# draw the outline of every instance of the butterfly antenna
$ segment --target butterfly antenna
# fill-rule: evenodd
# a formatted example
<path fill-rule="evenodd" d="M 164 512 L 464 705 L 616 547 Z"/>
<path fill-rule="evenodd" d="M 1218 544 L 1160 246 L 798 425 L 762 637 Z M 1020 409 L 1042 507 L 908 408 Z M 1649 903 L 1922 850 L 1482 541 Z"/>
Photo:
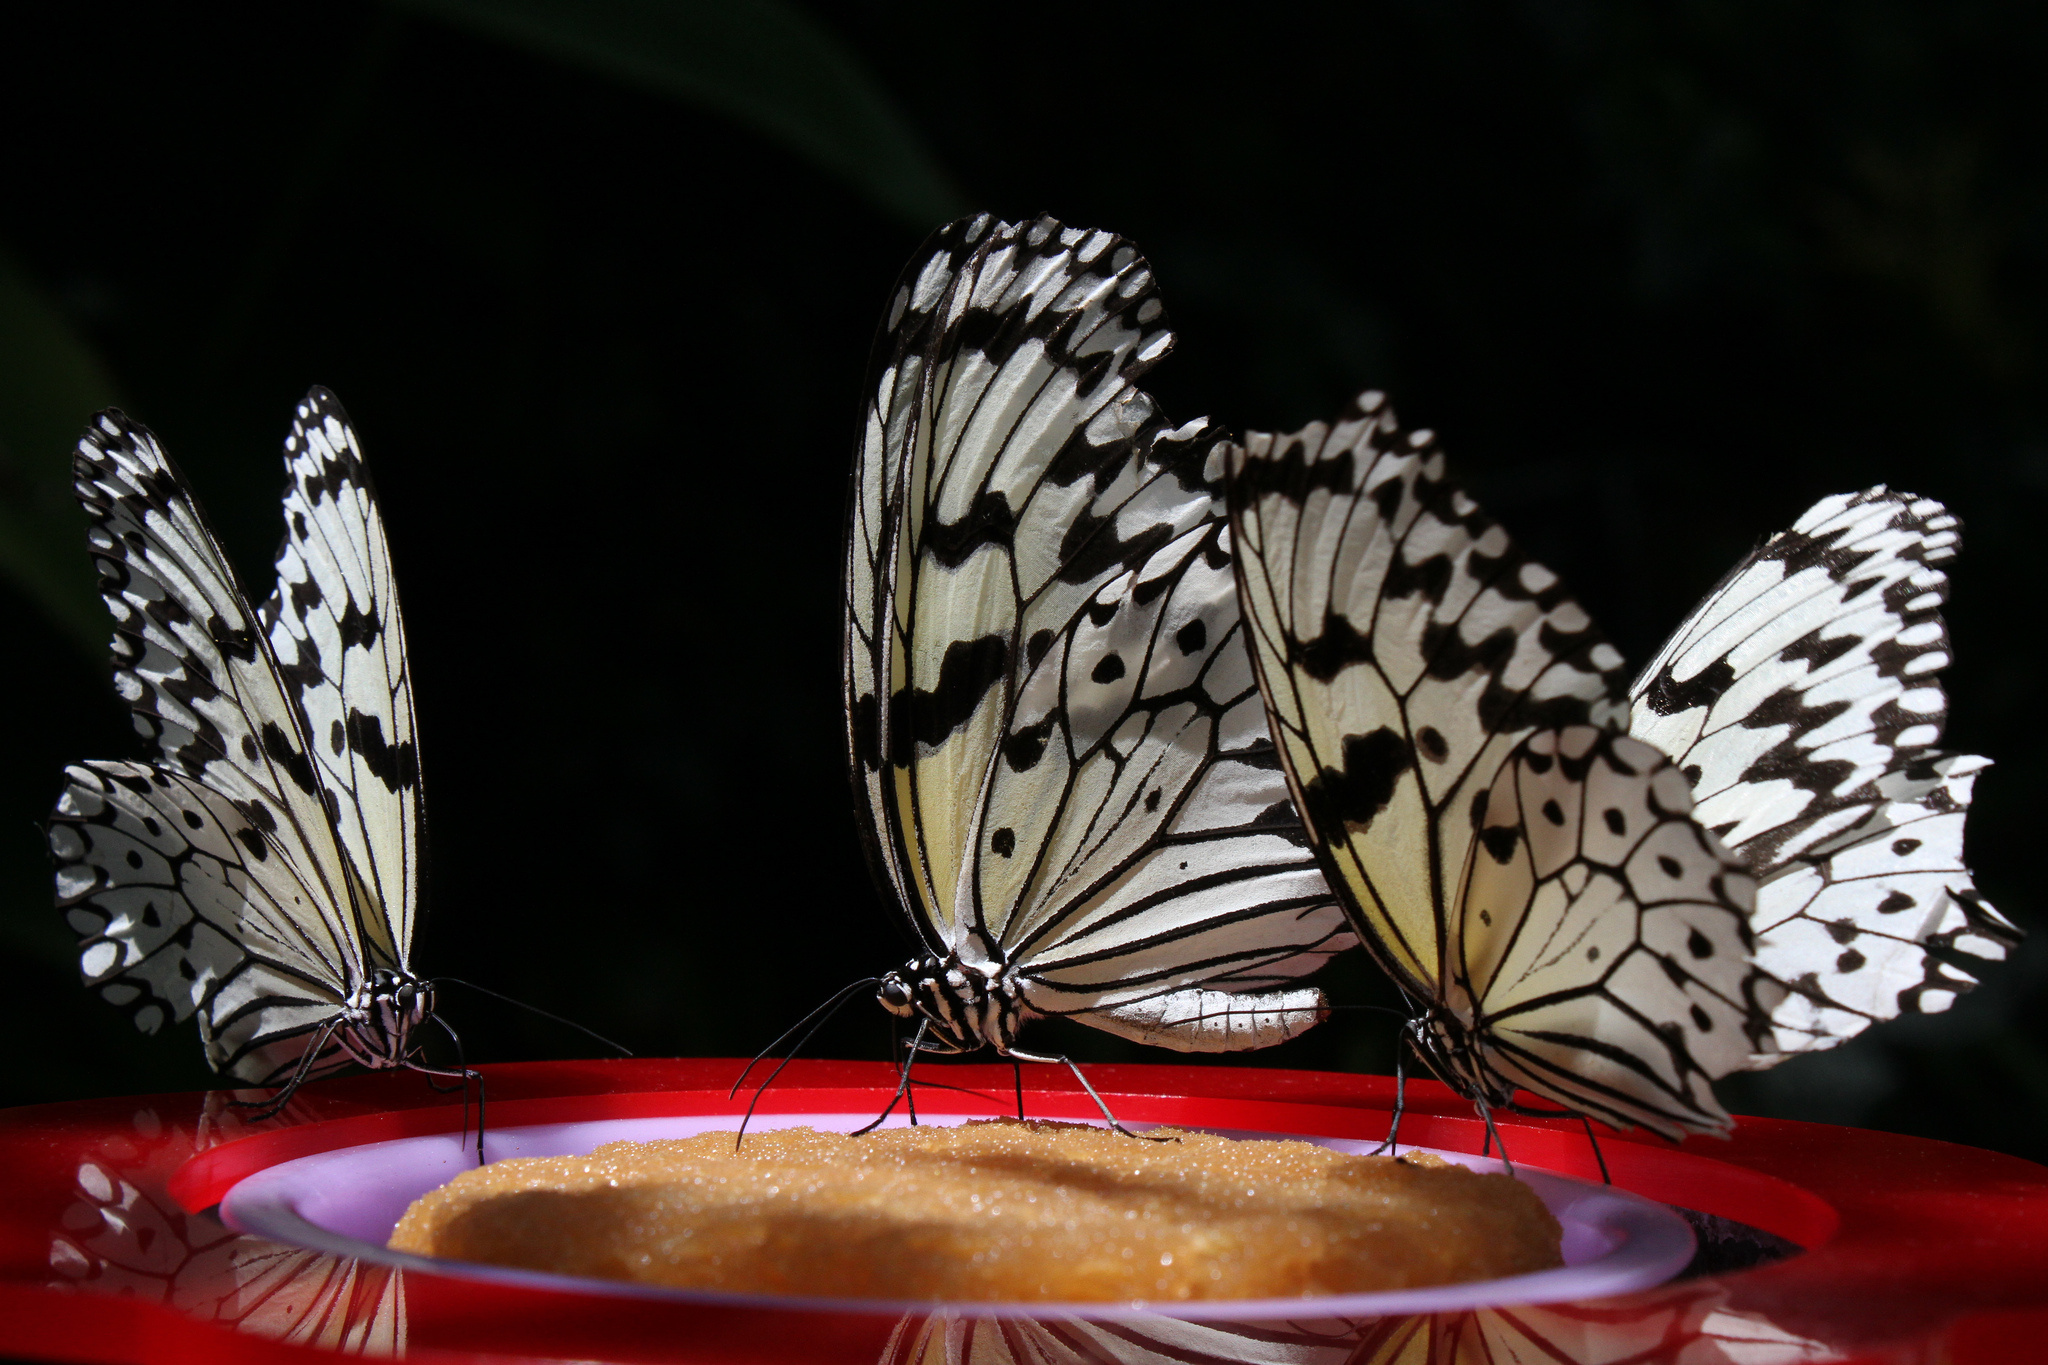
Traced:
<path fill-rule="evenodd" d="M 635 1056 L 631 1050 L 581 1024 L 473 982 L 449 977 L 437 977 L 432 982 L 433 986 L 456 985 L 481 993 L 582 1033 L 626 1057 Z"/>
<path fill-rule="evenodd" d="M 1612 1186 L 1613 1182 L 1596 1136 L 1589 1119 L 1586 1115 L 1581 1114 L 1579 1117 L 1596 1159 L 1604 1185 Z"/>
<path fill-rule="evenodd" d="M 920 1019 L 918 1029 L 905 1056 L 896 1093 L 882 1112 L 868 1124 L 853 1131 L 851 1135 L 858 1136 L 877 1129 L 891 1114 L 899 1102 L 903 1101 L 910 1088 L 910 1074 L 912 1065 L 929 1027 L 929 1020 Z"/>
<path fill-rule="evenodd" d="M 278 1092 L 265 1101 L 229 1100 L 231 1106 L 257 1110 L 246 1117 L 251 1122 L 259 1122 L 276 1116 L 290 1101 L 304 1082 L 335 1031 L 343 1021 L 338 1015 L 326 1021 L 316 1033 L 313 1042 L 302 1055 L 292 1074 Z"/>
<path fill-rule="evenodd" d="M 880 984 L 880 978 L 873 977 L 851 983 L 837 992 L 821 1005 L 815 1008 L 757 1053 L 733 1084 L 728 1093 L 728 1100 L 734 1097 L 753 1069 L 795 1035 L 811 1026 L 789 1054 L 791 1058 L 819 1027 L 859 989 Z M 773 1079 L 773 1073 L 768 1080 L 763 1082 L 763 1090 Z M 784 1066 L 790 1058 L 784 1058 Z M 774 1074 L 779 1074 L 779 1065 Z"/>
<path fill-rule="evenodd" d="M 797 1027 L 803 1027 L 803 1023 L 816 1019 L 791 1048 L 789 1054 L 780 1060 L 757 1088 L 743 1116 L 741 1125 L 735 1135 L 735 1155 L 761 1098 L 786 1067 L 790 1064 L 813 1035 L 829 1021 L 832 1013 L 849 998 L 852 991 L 871 982 L 857 982 L 841 991 L 824 1006 L 812 1011 Z M 747 1067 L 728 1095 L 729 1100 L 762 1056 L 757 1056 Z M 793 1029 L 782 1036 L 787 1038 Z M 783 1040 L 778 1039 L 771 1049 Z"/>

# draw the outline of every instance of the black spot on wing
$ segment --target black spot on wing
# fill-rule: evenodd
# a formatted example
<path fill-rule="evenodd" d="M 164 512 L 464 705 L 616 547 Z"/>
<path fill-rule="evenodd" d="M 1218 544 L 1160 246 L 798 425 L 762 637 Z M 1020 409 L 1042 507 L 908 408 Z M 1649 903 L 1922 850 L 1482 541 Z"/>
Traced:
<path fill-rule="evenodd" d="M 911 689 L 892 695 L 891 763 L 906 765 L 912 760 L 915 745 L 936 746 L 967 722 L 979 707 L 991 688 L 1004 678 L 1010 650 L 1005 636 L 992 635 L 973 640 L 951 642 L 942 657 L 938 678 L 931 690 Z"/>
<path fill-rule="evenodd" d="M 317 785 L 310 759 L 301 752 L 275 721 L 264 721 L 260 731 L 263 749 L 271 762 L 285 771 L 302 791 L 309 795 L 316 791 Z"/>
<path fill-rule="evenodd" d="M 935 516 L 925 523 L 918 549 L 947 568 L 956 568 L 980 549 L 992 545 L 1006 548 L 1011 544 L 1015 529 L 1015 516 L 1005 497 L 1000 493 L 984 491 L 979 494 L 961 519 L 952 523 L 940 522 Z"/>
<path fill-rule="evenodd" d="M 1205 623 L 1199 618 L 1189 622 L 1178 630 L 1174 637 L 1175 643 L 1183 655 L 1192 656 L 1204 648 L 1207 641 L 1207 631 Z"/>
<path fill-rule="evenodd" d="M 388 790 L 395 792 L 415 786 L 418 780 L 417 752 L 411 740 L 393 747 L 383 733 L 380 717 L 352 708 L 347 723 L 347 736 L 350 749 L 361 758 L 365 766 Z"/>
<path fill-rule="evenodd" d="M 1661 716 L 1671 716 L 1699 707 L 1711 707 L 1734 681 L 1734 670 L 1726 658 L 1718 658 L 1690 680 L 1680 683 L 1668 666 L 1659 670 L 1643 698 L 1652 711 Z"/>
<path fill-rule="evenodd" d="M 366 647 L 375 642 L 381 632 L 382 623 L 376 614 L 358 607 L 351 599 L 337 620 L 338 634 L 344 650 L 356 647 Z"/>
<path fill-rule="evenodd" d="M 1049 718 L 1020 729 L 1005 738 L 1000 749 L 1011 771 L 1027 771 L 1040 761 L 1047 745 L 1053 722 Z"/>
<path fill-rule="evenodd" d="M 1366 827 L 1391 799 L 1402 773 L 1414 765 L 1413 751 L 1405 737 L 1387 726 L 1365 735 L 1346 735 L 1342 741 L 1341 768 L 1323 767 L 1304 789 L 1305 813 L 1324 838 L 1337 838 L 1346 825 Z"/>

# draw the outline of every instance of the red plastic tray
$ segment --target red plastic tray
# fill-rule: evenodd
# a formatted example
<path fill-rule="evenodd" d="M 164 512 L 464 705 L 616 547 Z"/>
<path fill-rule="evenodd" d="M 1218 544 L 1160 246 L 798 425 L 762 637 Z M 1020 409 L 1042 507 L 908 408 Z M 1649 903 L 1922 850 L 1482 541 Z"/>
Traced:
<path fill-rule="evenodd" d="M 1615 1183 L 1640 1194 L 1761 1228 L 1807 1249 L 1779 1263 L 1604 1301 L 1397 1319 L 1248 1324 L 995 1322 L 790 1312 L 582 1295 L 367 1265 L 231 1233 L 206 1211 L 243 1175 L 313 1151 L 449 1129 L 454 1107 L 412 1076 L 384 1074 L 316 1083 L 279 1119 L 247 1125 L 220 1093 L 105 1100 L 0 1112 L 0 1356 L 106 1362 L 316 1361 L 339 1351 L 431 1362 L 568 1359 L 966 1365 L 1261 1361 L 1263 1365 L 1329 1365 L 1380 1360 L 1542 1360 L 1607 1365 L 1635 1362 L 1874 1360 L 1978 1362 L 2048 1359 L 2048 1168 L 1994 1153 L 1884 1133 L 1744 1118 L 1731 1141 L 1602 1137 Z M 1390 1078 L 1217 1067 L 1096 1066 L 1089 1075 L 1122 1118 L 1237 1129 L 1376 1137 L 1384 1133 L 1393 1092 Z M 644 1059 L 489 1066 L 493 1125 L 720 1111 L 741 1062 Z M 879 1108 L 894 1086 L 884 1063 L 796 1062 L 762 1101 L 767 1112 Z M 1411 1082 L 1403 1143 L 1477 1152 L 1484 1130 L 1467 1106 L 1436 1084 Z M 1499 1125 L 1515 1161 L 1597 1180 L 1592 1154 L 1576 1123 L 1517 1117 Z M 1039 1116 L 1084 1117 L 1094 1108 L 1061 1071 L 1027 1067 L 1027 1108 Z M 946 1081 L 988 1092 L 992 1113 L 1010 1104 L 1010 1069 L 1003 1065 L 944 1067 Z"/>

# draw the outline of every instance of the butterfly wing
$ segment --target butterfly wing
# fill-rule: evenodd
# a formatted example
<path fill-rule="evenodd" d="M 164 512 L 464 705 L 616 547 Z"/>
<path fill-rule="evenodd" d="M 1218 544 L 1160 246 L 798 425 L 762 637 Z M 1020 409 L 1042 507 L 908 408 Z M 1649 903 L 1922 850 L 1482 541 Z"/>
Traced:
<path fill-rule="evenodd" d="M 1232 1033 L 1222 1017 L 1287 1007 L 1288 985 L 1356 942 L 1316 865 L 1272 747 L 1242 636 L 1221 497 L 1209 494 L 1207 519 L 1102 586 L 1031 663 L 989 784 L 976 845 L 979 905 L 1007 955 L 1031 964 L 1026 1000 L 1041 1013 L 1080 1013 L 1110 1031 L 1186 1048 L 1204 1033 L 1220 1049 Z M 1220 449 L 1202 432 L 1212 474 L 1220 481 Z M 1243 1019 L 1255 1031 L 1281 1023 Z"/>
<path fill-rule="evenodd" d="M 222 1071 L 261 1084 L 276 1080 L 373 965 L 388 965 L 379 938 L 362 933 L 361 876 L 352 868 L 327 816 L 329 799 L 303 721 L 245 596 L 181 475 L 149 431 L 110 411 L 90 427 L 76 454 L 77 492 L 89 515 L 89 542 L 116 627 L 113 651 L 117 691 L 129 702 L 138 730 L 159 747 L 157 765 L 91 764 L 72 768 L 50 829 L 60 902 L 81 937 L 85 978 L 148 1030 L 198 1011 L 209 1058 Z"/>
<path fill-rule="evenodd" d="M 1938 675 L 1951 656 L 1940 608 L 1948 593 L 1945 566 L 1959 547 L 1959 525 L 1940 503 L 1879 488 L 1826 498 L 1736 566 L 1687 619 L 1631 687 L 1631 733 L 1670 754 L 1692 780 L 1697 812 L 1760 879 L 1754 923 L 1760 963 L 1794 988 L 1775 1011 L 1774 1050 L 1756 1061 L 1835 1045 L 1878 1019 L 1943 1009 L 1973 983 L 1968 963 L 2003 958 L 2019 932 L 1978 895 L 1962 856 L 1963 826 L 1980 758 L 1939 752 L 1947 706 Z"/>
<path fill-rule="evenodd" d="M 1721 1131 L 1731 1122 L 1713 1094 L 1711 1081 L 1743 1066 L 1768 1025 L 1759 995 L 1769 998 L 1776 985 L 1754 969 L 1747 917 L 1755 887 L 1740 863 L 1690 817 L 1691 795 L 1683 774 L 1653 747 L 1610 731 L 1581 726 L 1536 731 L 1517 748 L 1488 791 L 1454 930 L 1456 979 L 1450 1002 L 1484 1024 L 1479 1038 L 1488 1066 L 1500 1077 L 1621 1128 L 1637 1123 L 1676 1139 L 1688 1130 Z"/>
<path fill-rule="evenodd" d="M 1333 427 L 1318 423 L 1285 437 L 1254 433 L 1229 453 L 1237 574 L 1261 691 L 1295 797 L 1330 877 L 1352 907 L 1360 934 L 1412 996 L 1426 1002 L 1439 997 L 1454 906 L 1475 826 L 1470 808 L 1488 791 L 1507 757 L 1534 729 L 1603 721 L 1618 710 L 1609 699 L 1623 661 L 1549 571 L 1523 556 L 1502 530 L 1449 482 L 1429 432 L 1404 433 L 1378 393 L 1367 393 Z"/>
<path fill-rule="evenodd" d="M 1233 611 L 1203 622 L 1216 632 L 1177 656 L 1091 657 L 1084 696 L 1060 696 L 1079 637 L 1090 629 L 1149 648 L 1169 610 L 1180 629 L 1217 603 L 1224 581 L 1195 564 L 1228 551 L 1215 527 L 1214 436 L 1201 422 L 1170 430 L 1136 382 L 1171 346 L 1148 266 L 1123 239 L 1042 220 L 1011 226 L 979 217 L 936 234 L 899 282 L 884 329 L 851 499 L 847 576 L 846 690 L 851 761 L 871 854 L 930 951 L 992 964 L 1025 954 L 1057 975 L 1044 1002 L 1062 1012 L 1086 1011 L 1296 958 L 1329 941 L 1336 912 L 1301 926 L 1306 855 L 1249 811 L 1256 739 L 1242 732 L 1242 686 L 1227 680 Z M 1220 870 L 1232 829 L 1249 841 L 1238 850 L 1271 874 L 1229 873 L 1233 891 L 1188 901 L 1181 860 Z M 1175 941 L 1189 917 L 1210 929 L 1235 918 L 1237 943 Z M 1285 919 L 1281 940 L 1256 951 L 1244 946 Z M 1117 584 L 1127 584 L 1143 608 L 1120 612 Z M 1188 850 L 1169 856 L 1160 850 L 1177 837 Z"/>
<path fill-rule="evenodd" d="M 362 929 L 386 962 L 406 966 L 416 913 L 422 797 L 414 714 L 403 627 L 384 525 L 353 429 L 335 396 L 317 387 L 299 404 L 286 444 L 285 537 L 276 560 L 278 584 L 259 612 L 288 696 L 304 720 L 318 777 L 335 813 L 334 827 L 357 878 L 363 904 Z"/>
<path fill-rule="evenodd" d="M 294 1069 L 313 1035 L 342 1009 L 349 969 L 337 951 L 330 907 L 303 870 L 313 861 L 286 825 L 265 835 L 254 827 L 240 804 L 181 774 L 153 765 L 91 761 L 66 769 L 66 785 L 50 824 L 49 839 L 58 861 L 58 905 L 81 938 L 81 967 L 86 982 L 148 1033 L 197 1013 L 207 1057 L 217 1071 L 260 1085 L 280 1083 Z M 345 1064 L 338 1050 L 320 1061 L 318 1072 Z"/>

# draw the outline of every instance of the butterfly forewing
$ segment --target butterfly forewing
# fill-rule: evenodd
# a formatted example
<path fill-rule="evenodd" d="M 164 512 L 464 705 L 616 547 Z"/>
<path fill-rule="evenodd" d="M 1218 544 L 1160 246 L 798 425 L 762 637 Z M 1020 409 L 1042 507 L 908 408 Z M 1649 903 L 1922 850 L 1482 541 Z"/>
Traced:
<path fill-rule="evenodd" d="M 1547 570 L 1521 556 L 1500 528 L 1447 482 L 1428 433 L 1404 433 L 1377 394 L 1368 394 L 1335 427 L 1317 423 L 1288 437 L 1252 434 L 1233 455 L 1233 503 L 1243 599 L 1275 735 L 1297 784 L 1296 797 L 1335 877 L 1348 885 L 1381 955 L 1412 992 L 1430 996 L 1443 968 L 1447 908 L 1463 871 L 1474 822 L 1464 814 L 1520 740 L 1536 727 L 1602 719 L 1621 660 Z"/>
<path fill-rule="evenodd" d="M 1781 1053 L 1833 1046 L 1879 1018 L 1943 1008 L 1973 983 L 1966 961 L 2003 958 L 2018 932 L 1977 895 L 1962 856 L 1962 827 L 1979 758 L 1939 753 L 1947 707 L 1938 676 L 1951 657 L 1941 610 L 1961 528 L 1941 503 L 1879 488 L 1826 498 L 1736 566 L 1680 627 L 1631 688 L 1631 733 L 1670 754 L 1692 781 L 1698 818 L 1717 831 L 1760 881 L 1755 919 L 1759 962 L 1795 989 L 1775 1011 L 1774 1050 Z"/>
<path fill-rule="evenodd" d="M 286 442 L 285 537 L 277 558 L 278 585 L 260 612 L 288 692 L 304 719 L 322 787 L 331 792 L 336 832 L 365 881 L 364 930 L 391 963 L 404 965 L 416 913 L 421 794 L 411 691 L 402 622 L 383 524 L 353 430 L 334 395 L 316 387 L 301 403 Z"/>

